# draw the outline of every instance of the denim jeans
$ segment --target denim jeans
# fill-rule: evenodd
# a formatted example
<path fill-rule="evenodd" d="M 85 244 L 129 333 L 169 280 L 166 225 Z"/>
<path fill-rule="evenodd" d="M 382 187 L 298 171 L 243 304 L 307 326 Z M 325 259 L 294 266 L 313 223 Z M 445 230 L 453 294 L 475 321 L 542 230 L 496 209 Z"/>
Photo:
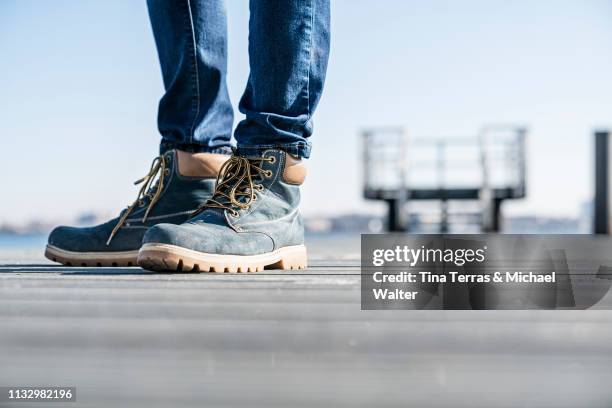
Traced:
<path fill-rule="evenodd" d="M 300 157 L 310 157 L 311 144 L 308 139 L 313 132 L 312 116 L 322 93 L 329 52 L 329 0 L 250 0 L 249 42 L 250 74 L 238 108 L 246 117 L 238 124 L 234 134 L 239 152 L 246 154 L 257 154 L 269 148 L 278 148 Z M 161 152 L 176 148 L 186 151 L 222 153 L 230 152 L 233 120 L 233 111 L 226 84 L 227 64 L 227 27 L 224 0 L 148 0 L 148 7 L 158 52 L 165 90 L 159 104 L 158 125 L 162 137 Z"/>

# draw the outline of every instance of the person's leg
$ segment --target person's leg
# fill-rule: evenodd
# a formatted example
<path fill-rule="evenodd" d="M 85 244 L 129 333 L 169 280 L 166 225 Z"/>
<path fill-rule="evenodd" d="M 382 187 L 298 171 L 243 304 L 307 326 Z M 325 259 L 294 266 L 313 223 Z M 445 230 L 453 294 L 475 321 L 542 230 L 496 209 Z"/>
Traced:
<path fill-rule="evenodd" d="M 142 187 L 135 201 L 114 219 L 94 227 L 58 227 L 50 233 L 45 256 L 54 261 L 75 266 L 114 266 L 135 265 L 144 234 L 148 228 L 161 222 L 179 224 L 189 219 L 192 213 L 211 197 L 219 170 L 228 157 L 233 119 L 225 82 L 226 70 L 226 24 L 223 0 L 149 0 L 148 4 L 166 91 L 159 105 L 159 129 L 162 135 L 161 154 L 154 161 L 149 173 L 142 180 Z"/>
<path fill-rule="evenodd" d="M 203 207 L 198 215 L 180 225 L 162 224 L 152 228 L 145 235 L 138 259 L 139 264 L 145 268 L 156 270 L 197 270 L 223 272 L 248 272 L 260 270 L 267 266 L 284 269 L 305 268 L 307 263 L 303 223 L 298 209 L 300 198 L 300 187 L 305 177 L 305 165 L 300 158 L 310 156 L 310 144 L 308 139 L 312 133 L 312 116 L 321 95 L 327 63 L 329 46 L 329 0 L 251 0 L 250 38 L 249 48 L 251 72 L 246 90 L 240 104 L 240 110 L 247 115 L 235 132 L 238 145 L 237 153 L 224 165 L 213 196 Z"/>
<path fill-rule="evenodd" d="M 165 93 L 159 102 L 158 125 L 162 138 L 161 153 L 174 148 L 189 152 L 231 153 L 230 143 L 233 120 L 233 112 L 226 85 L 227 57 L 227 26 L 224 0 L 147 0 L 149 13 L 159 57 L 165 89 Z"/>
<path fill-rule="evenodd" d="M 247 116 L 239 124 L 235 132 L 235 137 L 240 151 L 246 154 L 259 153 L 270 147 L 282 149 L 295 156 L 309 158 L 311 146 L 308 139 L 313 132 L 312 117 L 321 96 L 328 60 L 330 41 L 330 19 L 329 0 L 290 0 L 286 1 L 266 0 L 250 0 L 249 45 L 250 74 L 246 88 L 239 105 L 240 111 Z"/>

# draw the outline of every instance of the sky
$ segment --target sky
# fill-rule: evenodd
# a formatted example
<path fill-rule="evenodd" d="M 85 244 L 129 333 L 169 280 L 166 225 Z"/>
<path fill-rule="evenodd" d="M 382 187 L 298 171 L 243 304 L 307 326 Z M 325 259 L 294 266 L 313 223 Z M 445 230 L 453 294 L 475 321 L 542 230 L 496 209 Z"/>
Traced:
<path fill-rule="evenodd" d="M 504 123 L 525 125 L 529 128 L 528 147 L 527 199 L 506 204 L 505 214 L 574 216 L 593 193 L 592 130 L 612 126 L 612 1 L 592 0 L 509 1 L 493 0 L 332 0 L 332 46 L 325 90 L 314 119 L 313 152 L 303 193 L 303 211 L 306 215 L 380 211 L 381 204 L 364 202 L 361 193 L 362 176 L 360 130 L 380 126 L 403 126 L 417 138 L 475 135 L 486 124 Z M 0 163 L 1 184 L 0 223 L 19 223 L 31 219 L 66 220 L 85 210 L 114 214 L 133 201 L 138 191 L 132 182 L 145 174 L 157 151 L 156 109 L 163 87 L 145 2 L 140 0 L 72 1 L 0 0 L 0 135 L 4 149 Z M 248 0 L 228 0 L 229 38 L 229 88 L 233 104 L 238 102 L 248 75 L 247 37 Z"/>

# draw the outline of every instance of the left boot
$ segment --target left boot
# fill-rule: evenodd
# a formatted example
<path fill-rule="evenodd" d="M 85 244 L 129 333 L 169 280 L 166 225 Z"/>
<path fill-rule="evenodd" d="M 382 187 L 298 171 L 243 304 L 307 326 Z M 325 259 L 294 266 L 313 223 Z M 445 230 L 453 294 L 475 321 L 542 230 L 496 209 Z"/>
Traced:
<path fill-rule="evenodd" d="M 70 266 L 135 266 L 145 232 L 149 227 L 163 222 L 178 224 L 185 222 L 214 193 L 214 185 L 220 169 L 229 156 L 220 154 L 200 153 L 189 153 L 176 150 L 171 150 L 154 159 L 149 173 L 138 182 L 141 186 L 137 199 L 116 217 L 102 224 L 91 227 L 79 227 L 61 226 L 54 229 L 49 237 L 45 255 L 48 259 Z"/>
<path fill-rule="evenodd" d="M 205 203 L 195 216 L 181 225 L 159 224 L 148 230 L 143 239 L 143 243 L 138 256 L 138 264 L 146 269 L 159 271 L 257 272 L 265 268 L 280 269 L 301 269 L 307 267 L 307 256 L 304 244 L 304 231 L 302 219 L 298 209 L 300 197 L 299 189 L 305 178 L 306 169 L 303 162 L 280 150 L 267 150 L 259 157 L 250 157 L 235 155 L 226 162 L 220 172 L 213 197 Z"/>

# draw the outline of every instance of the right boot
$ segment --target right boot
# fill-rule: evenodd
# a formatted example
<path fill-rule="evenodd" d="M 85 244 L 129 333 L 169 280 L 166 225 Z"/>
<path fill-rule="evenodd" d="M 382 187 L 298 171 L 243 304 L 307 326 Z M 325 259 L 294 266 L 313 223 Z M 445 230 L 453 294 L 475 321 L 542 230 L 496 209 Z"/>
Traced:
<path fill-rule="evenodd" d="M 145 233 L 152 226 L 161 223 L 181 224 L 190 218 L 191 214 L 212 196 L 218 172 L 229 156 L 220 154 L 203 153 L 191 154 L 176 150 L 171 150 L 154 159 L 149 173 L 135 184 L 143 184 L 136 200 L 116 217 L 105 223 L 91 227 L 79 227 L 59 226 L 52 231 L 49 237 L 45 255 L 48 259 L 69 266 L 136 266 L 138 253 Z"/>
<path fill-rule="evenodd" d="M 259 154 L 243 155 L 239 152 L 227 161 L 221 170 L 214 195 L 190 220 L 180 225 L 170 224 L 160 224 L 150 228 L 144 236 L 137 263 L 146 270 L 161 271 L 254 272 L 266 269 L 303 269 L 307 267 L 307 252 L 304 242 L 304 225 L 299 211 L 300 189 L 306 174 L 305 162 L 281 150 L 271 148 Z"/>

